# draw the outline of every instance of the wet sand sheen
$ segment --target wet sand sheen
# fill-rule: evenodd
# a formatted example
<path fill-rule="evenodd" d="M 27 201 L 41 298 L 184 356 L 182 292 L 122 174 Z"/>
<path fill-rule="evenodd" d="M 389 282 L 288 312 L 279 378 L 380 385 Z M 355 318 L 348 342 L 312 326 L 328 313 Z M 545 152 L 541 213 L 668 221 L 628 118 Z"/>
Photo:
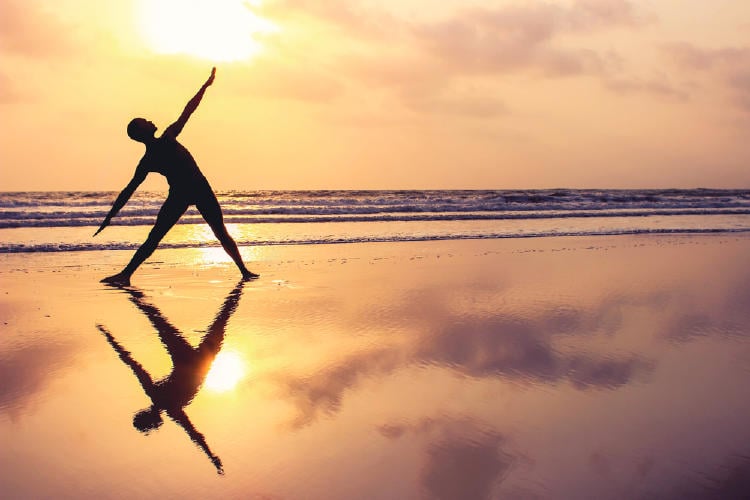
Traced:
<path fill-rule="evenodd" d="M 0 256 L 0 442 L 0 485 L 9 498 L 143 498 L 188 496 L 210 498 L 704 498 L 746 491 L 750 465 L 750 403 L 746 390 L 750 377 L 750 236 L 592 237 L 243 248 L 243 255 L 263 277 L 238 289 L 235 271 L 220 250 L 159 250 L 133 278 L 136 292 L 105 288 L 96 281 L 122 266 L 130 253 L 114 251 Z M 171 403 L 164 403 L 161 425 L 144 435 L 133 426 L 133 415 L 153 404 L 137 364 L 154 382 L 171 381 Z M 197 350 L 205 337 L 218 344 L 218 354 L 192 371 L 171 354 L 170 344 L 185 342 Z"/>

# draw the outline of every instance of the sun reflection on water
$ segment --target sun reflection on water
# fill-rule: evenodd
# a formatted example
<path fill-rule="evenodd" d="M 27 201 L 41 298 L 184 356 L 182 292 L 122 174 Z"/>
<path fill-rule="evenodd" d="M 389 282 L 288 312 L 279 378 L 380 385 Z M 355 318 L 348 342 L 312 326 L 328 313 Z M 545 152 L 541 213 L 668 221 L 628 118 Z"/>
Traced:
<path fill-rule="evenodd" d="M 242 379 L 246 376 L 247 372 L 246 364 L 241 355 L 234 351 L 222 351 L 215 358 L 210 369 L 205 378 L 204 386 L 210 391 L 219 393 L 233 390 Z"/>
<path fill-rule="evenodd" d="M 197 247 L 198 255 L 194 263 L 198 265 L 222 263 L 232 263 L 231 258 L 222 247 L 218 245 L 216 237 L 207 224 L 192 224 L 181 227 L 183 234 L 179 237 Z M 242 243 L 259 239 L 254 235 L 254 229 L 245 224 L 226 224 L 227 229 L 238 244 L 241 255 L 247 263 L 259 260 L 259 249 L 255 246 L 249 246 Z"/>

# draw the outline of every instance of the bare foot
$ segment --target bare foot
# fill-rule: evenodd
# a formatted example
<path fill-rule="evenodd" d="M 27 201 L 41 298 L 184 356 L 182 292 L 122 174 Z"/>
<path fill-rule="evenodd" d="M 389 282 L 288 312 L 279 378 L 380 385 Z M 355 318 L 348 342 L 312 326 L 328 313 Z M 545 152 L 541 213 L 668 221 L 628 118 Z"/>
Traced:
<path fill-rule="evenodd" d="M 260 277 L 260 275 L 252 272 L 248 270 L 242 272 L 243 277 L 242 275 L 243 280 L 251 280 L 256 279 Z"/>
<path fill-rule="evenodd" d="M 130 277 L 122 273 L 117 274 L 100 280 L 100 282 L 110 285 L 117 286 L 130 286 Z"/>

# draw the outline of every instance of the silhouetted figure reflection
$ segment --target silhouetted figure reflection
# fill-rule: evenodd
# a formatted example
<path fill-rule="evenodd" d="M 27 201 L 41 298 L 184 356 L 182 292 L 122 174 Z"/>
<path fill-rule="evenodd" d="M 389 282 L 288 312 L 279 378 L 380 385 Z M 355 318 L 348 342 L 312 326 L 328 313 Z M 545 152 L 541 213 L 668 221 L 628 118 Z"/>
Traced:
<path fill-rule="evenodd" d="M 147 150 L 139 163 L 131 180 L 118 196 L 94 236 L 108 226 L 111 220 L 127 202 L 135 190 L 145 179 L 148 173 L 155 172 L 165 176 L 169 184 L 169 193 L 146 240 L 136 252 L 126 267 L 119 273 L 100 280 L 114 285 L 129 285 L 131 276 L 135 271 L 156 249 L 160 241 L 191 205 L 195 205 L 225 250 L 238 267 L 244 279 L 251 279 L 259 276 L 246 268 L 235 242 L 227 231 L 220 206 L 211 187 L 187 149 L 176 140 L 189 118 L 199 105 L 206 90 L 214 81 L 216 68 L 213 68 L 210 76 L 197 93 L 187 104 L 179 118 L 157 138 L 154 134 L 157 129 L 154 123 L 143 118 L 135 118 L 127 125 L 127 133 L 130 138 L 145 145 Z"/>
<path fill-rule="evenodd" d="M 221 459 L 211 451 L 203 434 L 199 432 L 191 422 L 184 409 L 195 397 L 223 343 L 227 322 L 236 309 L 242 292 L 243 282 L 240 282 L 227 296 L 220 310 L 197 347 L 192 347 L 178 329 L 171 324 L 161 313 L 159 309 L 146 301 L 142 292 L 131 288 L 126 289 L 130 295 L 130 299 L 149 319 L 158 332 L 161 341 L 167 349 L 172 360 L 173 368 L 170 374 L 163 379 L 155 382 L 142 365 L 132 358 L 131 354 L 120 345 L 109 331 L 101 325 L 97 325 L 121 359 L 135 374 L 144 390 L 152 402 L 151 406 L 136 413 L 132 423 L 139 431 L 146 433 L 158 428 L 163 423 L 161 412 L 165 413 L 186 431 L 191 440 L 199 446 L 210 459 L 219 473 L 224 474 Z"/>

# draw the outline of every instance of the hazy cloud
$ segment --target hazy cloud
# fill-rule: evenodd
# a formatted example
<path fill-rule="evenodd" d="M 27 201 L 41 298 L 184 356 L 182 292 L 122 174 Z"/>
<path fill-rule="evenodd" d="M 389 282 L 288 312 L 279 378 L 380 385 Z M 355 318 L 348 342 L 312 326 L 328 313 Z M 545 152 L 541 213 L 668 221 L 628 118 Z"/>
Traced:
<path fill-rule="evenodd" d="M 11 0 L 0 0 L 0 49 L 8 52 L 25 56 L 43 58 L 68 53 L 73 49 L 74 43 L 69 35 L 67 27 L 57 18 L 41 9 L 33 1 Z"/>
<path fill-rule="evenodd" d="M 640 93 L 646 93 L 684 100 L 690 99 L 688 92 L 671 84 L 665 79 L 655 79 L 647 80 L 619 78 L 609 78 L 604 80 L 604 85 L 609 89 L 615 92 L 623 94 Z"/>
<path fill-rule="evenodd" d="M 703 48 L 690 43 L 670 43 L 663 48 L 665 53 L 681 70 L 690 71 L 697 76 L 705 76 L 721 85 L 730 94 L 732 101 L 736 107 L 745 112 L 750 112 L 750 59 L 750 47 L 737 47 Z"/>
<path fill-rule="evenodd" d="M 490 321 L 476 321 L 449 327 L 424 340 L 415 357 L 426 362 L 450 367 L 472 377 L 491 377 L 553 383 L 566 380 L 581 390 L 591 387 L 616 388 L 630 382 L 636 374 L 650 368 L 650 364 L 634 356 L 619 359 L 611 358 L 598 358 L 590 355 L 561 353 L 555 348 L 550 337 L 556 332 L 542 331 L 532 323 L 513 319 L 497 318 Z"/>
<path fill-rule="evenodd" d="M 600 73 L 606 69 L 607 58 L 589 49 L 566 49 L 556 46 L 553 42 L 559 35 L 588 33 L 602 29 L 623 26 L 634 26 L 638 22 L 630 2 L 616 0 L 580 1 L 568 7 L 550 3 L 522 4 L 494 9 L 465 9 L 446 21 L 414 27 L 412 31 L 418 42 L 433 56 L 445 62 L 450 69 L 464 73 L 500 73 L 524 69 L 536 71 L 544 75 L 557 76 L 586 73 Z"/>
<path fill-rule="evenodd" d="M 440 367 L 467 376 L 485 379 L 513 380 L 537 384 L 544 383 L 552 384 L 567 382 L 581 390 L 596 388 L 615 389 L 652 370 L 653 364 L 635 355 L 624 355 L 617 357 L 559 351 L 554 337 L 565 335 L 575 335 L 595 330 L 600 322 L 606 329 L 611 321 L 603 311 L 595 311 L 590 316 L 562 306 L 532 318 L 498 315 L 490 317 L 456 317 L 439 298 L 422 294 L 412 312 L 407 305 L 401 315 L 414 321 L 412 342 L 405 346 L 387 345 L 359 352 L 306 378 L 288 377 L 281 380 L 283 394 L 292 399 L 298 413 L 293 423 L 293 427 L 304 427 L 322 415 L 337 412 L 345 394 L 368 378 L 379 378 L 411 365 Z"/>
<path fill-rule="evenodd" d="M 428 448 L 426 460 L 421 473 L 421 481 L 428 498 L 451 500 L 458 500 L 468 498 L 480 500 L 491 498 L 493 487 L 510 469 L 513 463 L 513 457 L 501 450 L 498 446 L 500 439 L 495 437 L 482 442 L 475 442 L 464 440 L 456 440 L 432 443 Z"/>
<path fill-rule="evenodd" d="M 750 279 L 742 274 L 725 287 L 697 297 L 677 289 L 667 289 L 638 294 L 609 293 L 598 303 L 582 309 L 566 304 L 554 304 L 534 314 L 469 314 L 451 308 L 450 295 L 443 291 L 417 290 L 404 298 L 392 312 L 409 331 L 408 344 L 388 343 L 386 338 L 377 347 L 359 351 L 309 376 L 293 376 L 280 379 L 283 394 L 291 399 L 298 413 L 294 425 L 298 427 L 308 425 L 320 416 L 337 412 L 346 394 L 368 380 L 377 380 L 409 366 L 428 366 L 481 380 L 509 380 L 533 385 L 550 384 L 568 384 L 580 390 L 613 390 L 642 379 L 653 371 L 655 362 L 638 355 L 625 352 L 602 354 L 586 348 L 587 342 L 616 334 L 622 330 L 628 311 L 639 308 L 662 311 L 663 316 L 653 332 L 655 336 L 672 341 L 687 342 L 699 337 L 715 335 L 744 336 L 749 334 L 744 327 L 750 320 Z M 406 432 L 429 432 L 434 423 L 426 421 L 416 427 L 386 426 L 380 429 L 384 435 L 395 439 Z M 575 341 L 576 349 L 560 349 Z M 475 297 L 480 289 L 474 287 L 471 292 Z"/>
<path fill-rule="evenodd" d="M 492 498 L 494 488 L 501 482 L 517 461 L 515 454 L 509 451 L 506 438 L 495 430 L 485 427 L 470 419 L 456 419 L 444 418 L 426 418 L 411 424 L 400 423 L 383 425 L 380 429 L 381 434 L 391 439 L 399 439 L 408 435 L 428 438 L 420 476 L 421 485 L 425 498 L 446 499 L 462 499 L 466 498 L 479 499 Z"/>
<path fill-rule="evenodd" d="M 383 86 L 392 90 L 395 96 L 406 108 L 419 112 L 490 118 L 506 114 L 506 103 L 488 93 L 456 91 L 455 80 L 497 76 L 513 72 L 528 72 L 545 77 L 590 76 L 609 80 L 605 87 L 621 93 L 635 91 L 674 96 L 678 93 L 664 83 L 631 81 L 620 73 L 622 58 L 612 51 L 599 52 L 583 45 L 578 48 L 560 42 L 561 37 L 595 34 L 607 29 L 636 27 L 643 23 L 632 3 L 626 0 L 580 0 L 569 6 L 548 2 L 532 2 L 488 8 L 462 8 L 441 21 L 429 22 L 401 19 L 369 6 L 336 0 L 287 0 L 277 2 L 266 8 L 271 16 L 302 14 L 338 28 L 337 63 L 345 76 L 353 78 L 367 86 Z"/>
<path fill-rule="evenodd" d="M 7 351 L 0 357 L 0 403 L 0 413 L 7 413 L 14 417 L 20 414 L 23 410 L 47 385 L 53 381 L 58 370 L 66 365 L 71 358 L 72 345 L 43 344 L 31 346 L 15 350 Z"/>
<path fill-rule="evenodd" d="M 358 2 L 350 0 L 274 0 L 267 3 L 255 11 L 271 18 L 282 20 L 301 15 L 335 27 L 343 33 L 358 38 L 379 38 L 392 36 L 395 30 L 402 27 L 401 23 L 394 17 L 382 10 L 369 7 L 364 7 Z"/>
<path fill-rule="evenodd" d="M 689 313 L 675 317 L 668 325 L 664 333 L 666 337 L 673 341 L 684 342 L 701 337 L 718 335 L 723 336 L 746 336 L 750 335 L 745 326 L 750 323 L 750 310 L 747 306 L 750 302 L 750 275 L 743 278 L 739 275 L 736 282 L 727 288 L 715 303 L 694 303 L 687 298 L 680 298 L 685 302 L 680 305 Z"/>
<path fill-rule="evenodd" d="M 750 48 L 742 47 L 729 47 L 714 49 L 706 49 L 686 42 L 667 44 L 665 48 L 666 53 L 670 56 L 680 65 L 694 69 L 701 70 L 707 70 L 726 65 L 732 66 L 745 65 L 750 61 Z"/>
<path fill-rule="evenodd" d="M 315 420 L 320 413 L 331 414 L 339 410 L 343 396 L 348 390 L 360 383 L 361 379 L 376 374 L 389 373 L 402 364 L 400 354 L 396 349 L 385 348 L 368 351 L 351 356 L 341 363 L 333 365 L 328 369 L 317 372 L 315 376 L 310 378 L 288 378 L 282 382 L 284 393 L 291 398 L 298 413 L 291 425 L 296 428 L 306 426 Z"/>

